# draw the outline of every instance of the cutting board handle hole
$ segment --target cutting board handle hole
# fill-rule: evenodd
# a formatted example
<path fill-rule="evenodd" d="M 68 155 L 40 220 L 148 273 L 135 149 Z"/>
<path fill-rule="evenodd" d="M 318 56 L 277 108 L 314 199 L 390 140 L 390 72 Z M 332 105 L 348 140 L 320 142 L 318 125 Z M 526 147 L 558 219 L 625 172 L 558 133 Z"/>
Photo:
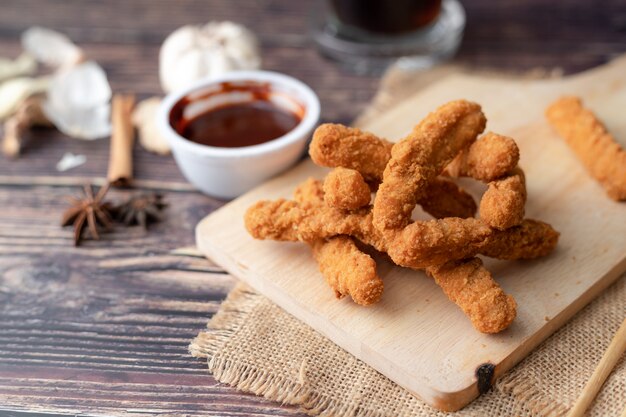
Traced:
<path fill-rule="evenodd" d="M 495 368 L 495 365 L 490 363 L 486 363 L 479 366 L 476 370 L 477 384 L 479 393 L 483 394 L 490 390 L 493 380 Z"/>

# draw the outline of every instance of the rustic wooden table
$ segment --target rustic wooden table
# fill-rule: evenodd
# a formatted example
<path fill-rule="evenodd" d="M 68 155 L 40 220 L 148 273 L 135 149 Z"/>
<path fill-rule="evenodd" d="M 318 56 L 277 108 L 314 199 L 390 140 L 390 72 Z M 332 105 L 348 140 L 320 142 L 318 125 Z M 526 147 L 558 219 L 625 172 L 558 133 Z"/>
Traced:
<path fill-rule="evenodd" d="M 108 156 L 108 140 L 87 142 L 69 139 L 54 130 L 35 131 L 18 161 L 0 160 L 0 386 L 0 416 L 43 415 L 278 415 L 301 415 L 296 409 L 277 405 L 217 383 L 205 370 L 205 364 L 187 355 L 187 344 L 205 325 L 236 280 L 208 260 L 170 255 L 171 249 L 194 244 L 194 224 L 224 202 L 191 191 L 164 191 L 169 204 L 166 220 L 146 232 L 138 227 L 120 228 L 97 241 L 86 241 L 79 249 L 72 246 L 72 231 L 58 227 L 65 202 L 61 196 L 79 193 L 78 183 L 105 175 Z M 161 93 L 157 77 L 158 48 L 166 35 L 183 24 L 229 19 L 248 25 L 261 39 L 265 68 L 289 73 L 311 85 L 322 99 L 323 119 L 348 123 L 362 110 L 377 89 L 378 77 L 353 75 L 321 57 L 312 45 L 306 28 L 313 1 L 266 0 L 224 1 L 62 1 L 2 0 L 0 7 L 0 56 L 15 56 L 20 52 L 19 33 L 35 24 L 63 31 L 104 67 L 114 90 L 136 92 L 140 98 Z M 525 70 L 535 67 L 560 67 L 572 73 L 600 64 L 625 51 L 626 39 L 626 4 L 617 0 L 591 4 L 582 0 L 543 3 L 527 0 L 513 3 L 467 0 L 468 24 L 458 63 L 497 69 Z M 135 151 L 135 177 L 154 181 L 158 189 L 184 182 L 171 158 L 152 155 L 137 147 Z M 66 151 L 87 155 L 87 164 L 60 175 L 54 165 Z M 128 191 L 112 191 L 111 198 L 120 200 Z"/>

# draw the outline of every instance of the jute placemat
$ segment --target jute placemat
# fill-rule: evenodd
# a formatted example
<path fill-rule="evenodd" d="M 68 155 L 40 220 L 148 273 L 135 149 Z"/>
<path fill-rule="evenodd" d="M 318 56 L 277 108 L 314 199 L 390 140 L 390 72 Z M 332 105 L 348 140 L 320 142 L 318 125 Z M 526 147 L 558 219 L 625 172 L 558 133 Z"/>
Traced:
<path fill-rule="evenodd" d="M 431 416 L 563 416 L 576 399 L 607 347 L 612 336 L 626 316 L 626 274 L 517 366 L 497 381 L 493 389 L 459 412 L 446 414 L 433 409 L 403 389 L 245 285 L 240 283 L 232 291 L 207 326 L 190 345 L 192 355 L 207 360 L 209 370 L 218 381 L 278 402 L 297 405 L 312 415 L 348 417 Z M 441 67 L 436 70 L 417 75 L 392 68 L 383 80 L 381 89 L 372 104 L 356 122 L 361 124 L 433 81 L 460 69 L 452 67 Z M 622 358 L 589 411 L 590 416 L 618 416 L 626 405 L 626 361 Z M 545 76 L 547 72 L 537 71 L 538 75 Z"/>

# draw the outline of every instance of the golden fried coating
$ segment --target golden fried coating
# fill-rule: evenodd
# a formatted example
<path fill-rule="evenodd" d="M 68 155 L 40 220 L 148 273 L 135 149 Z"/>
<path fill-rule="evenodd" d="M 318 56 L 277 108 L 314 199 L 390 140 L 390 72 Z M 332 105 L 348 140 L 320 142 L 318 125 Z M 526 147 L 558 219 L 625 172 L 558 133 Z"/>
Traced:
<path fill-rule="evenodd" d="M 449 299 L 457 304 L 469 318 L 476 329 L 483 333 L 497 333 L 508 327 L 516 316 L 516 303 L 512 296 L 506 294 L 502 289 L 493 279 L 490 272 L 484 267 L 481 260 L 477 258 L 472 258 L 467 260 L 452 261 L 442 265 L 427 268 L 426 272 L 433 277 L 436 282 L 443 290 Z"/>
<path fill-rule="evenodd" d="M 519 226 L 513 227 L 503 231 L 493 230 L 493 232 L 480 246 L 479 253 L 489 257 L 505 260 L 532 259 L 546 256 L 554 250 L 558 242 L 560 234 L 551 225 L 537 220 L 529 219 L 525 219 Z"/>
<path fill-rule="evenodd" d="M 364 207 L 369 205 L 371 198 L 371 193 L 368 185 L 361 174 L 357 170 L 339 167 L 329 173 L 326 177 L 323 184 L 324 200 L 327 205 L 344 210 L 352 210 Z"/>
<path fill-rule="evenodd" d="M 607 130 L 600 120 L 589 110 L 583 107 L 581 99 L 577 97 L 563 97 L 550 105 L 546 111 L 547 118 L 552 126 L 566 141 L 590 174 L 594 178 L 604 187 L 610 198 L 619 201 L 626 200 L 626 152 Z"/>
<path fill-rule="evenodd" d="M 312 159 L 317 165 L 330 168 L 341 167 L 353 169 L 361 173 L 367 182 L 379 183 L 382 178 L 382 174 L 391 156 L 392 143 L 367 132 L 337 124 L 322 124 L 315 131 L 309 149 L 309 153 Z"/>
<path fill-rule="evenodd" d="M 391 158 L 384 171 L 383 179 L 374 202 L 373 214 L 375 227 L 382 231 L 404 228 L 410 221 L 412 212 L 418 201 L 424 197 L 428 186 L 456 156 L 461 150 L 469 146 L 485 128 L 486 120 L 478 104 L 461 100 L 448 103 L 440 107 L 419 123 L 407 137 L 393 146 Z"/>
<path fill-rule="evenodd" d="M 293 241 L 312 242 L 318 239 L 323 239 L 338 235 L 350 235 L 374 247 L 378 250 L 384 252 L 386 247 L 381 235 L 373 227 L 370 207 L 348 212 L 323 205 L 318 207 L 308 207 L 293 201 L 280 199 L 273 201 L 259 201 L 249 208 L 244 216 L 245 227 L 254 238 L 282 241 Z"/>
<path fill-rule="evenodd" d="M 382 181 L 384 169 L 391 156 L 392 142 L 378 137 L 368 132 L 337 124 L 322 124 L 316 130 L 309 149 L 312 160 L 319 166 L 332 167 L 343 167 L 358 170 L 369 183 L 378 183 Z M 489 182 L 501 177 L 514 168 L 519 160 L 519 150 L 515 141 L 511 138 L 491 132 L 488 132 L 461 152 L 445 169 L 445 174 L 454 177 L 466 176 L 485 182 Z"/>
<path fill-rule="evenodd" d="M 325 240 L 317 240 L 311 244 L 314 256 L 319 266 L 320 271 L 338 298 L 348 295 L 358 304 L 365 306 L 378 302 L 382 295 L 384 286 L 382 281 L 376 273 L 376 263 L 370 256 L 362 252 L 351 238 L 347 236 L 338 236 Z"/>
<path fill-rule="evenodd" d="M 503 178 L 490 182 L 489 187 L 481 199 L 479 209 L 480 218 L 488 225 L 493 228 L 500 230 L 504 230 L 520 224 L 524 218 L 525 212 L 525 206 L 527 195 L 525 183 L 525 176 L 523 172 L 520 168 L 515 168 L 510 174 Z"/>
<path fill-rule="evenodd" d="M 391 156 L 391 150 L 393 143 L 367 132 L 337 124 L 323 124 L 316 129 L 309 151 L 314 162 L 319 165 L 332 168 L 341 167 L 357 170 L 369 184 L 377 186 L 382 180 L 384 170 Z M 424 210 L 436 218 L 451 217 L 472 218 L 476 212 L 476 204 L 472 196 L 451 181 L 441 178 L 436 178 L 430 183 L 424 197 L 417 202 Z"/>
<path fill-rule="evenodd" d="M 300 204 L 304 206 L 309 205 L 314 205 L 318 206 L 324 203 L 324 193 L 322 183 L 318 180 L 314 178 L 310 177 L 302 183 L 298 185 L 294 191 L 294 200 Z"/>
<path fill-rule="evenodd" d="M 413 268 L 423 268 L 434 265 L 439 265 L 451 260 L 462 259 L 476 255 L 480 244 L 485 241 L 493 231 L 481 221 L 473 218 L 464 219 L 456 218 L 445 218 L 431 221 L 416 221 L 399 230 L 387 231 L 383 234 L 387 249 L 386 251 L 396 265 Z"/>
<path fill-rule="evenodd" d="M 358 304 L 366 306 L 377 302 L 382 295 L 384 286 L 376 271 L 376 262 L 369 256 L 361 251 L 350 236 L 336 236 L 325 239 L 318 239 L 309 243 L 312 249 L 313 255 L 317 262 L 321 273 L 338 298 L 348 295 Z M 305 207 L 312 209 L 324 205 L 324 194 L 321 183 L 313 178 L 309 178 L 297 187 L 294 193 L 294 200 Z M 369 187 L 367 187 L 369 197 Z"/>
<path fill-rule="evenodd" d="M 418 201 L 423 210 L 437 219 L 448 217 L 452 217 L 467 218 L 474 217 L 477 207 L 473 197 L 453 182 L 447 179 L 440 177 L 436 177 L 428 186 L 425 196 Z"/>
<path fill-rule="evenodd" d="M 546 255 L 554 249 L 559 235 L 550 225 L 538 221 L 527 219 L 519 226 L 500 231 L 490 228 L 478 219 L 447 218 L 436 220 L 415 222 L 403 229 L 382 235 L 372 224 L 372 212 L 366 208 L 347 213 L 343 211 L 325 206 L 310 209 L 300 206 L 296 201 L 278 200 L 276 201 L 260 201 L 247 210 L 245 217 L 245 224 L 248 231 L 254 238 L 287 241 L 313 242 L 318 239 L 324 239 L 339 235 L 349 235 L 373 247 L 381 252 L 386 252 L 397 265 L 413 268 L 422 268 L 442 264 L 451 260 L 465 259 L 480 254 L 501 259 L 528 259 Z"/>
<path fill-rule="evenodd" d="M 512 138 L 491 132 L 488 132 L 461 152 L 445 169 L 446 174 L 453 177 L 470 177 L 483 182 L 491 182 L 503 176 L 512 170 L 517 166 L 519 159 L 519 148 Z"/>

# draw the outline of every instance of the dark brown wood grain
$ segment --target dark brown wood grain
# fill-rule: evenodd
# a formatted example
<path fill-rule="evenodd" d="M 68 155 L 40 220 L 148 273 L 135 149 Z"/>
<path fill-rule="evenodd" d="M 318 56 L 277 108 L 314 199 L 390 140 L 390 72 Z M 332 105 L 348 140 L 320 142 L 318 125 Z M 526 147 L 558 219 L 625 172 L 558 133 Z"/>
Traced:
<path fill-rule="evenodd" d="M 15 161 L 0 159 L 0 416 L 47 415 L 140 415 L 301 416 L 293 407 L 280 406 L 217 383 L 208 373 L 205 365 L 187 354 L 188 343 L 206 324 L 236 280 L 206 259 L 170 255 L 171 249 L 194 244 L 194 224 L 224 202 L 193 192 L 165 192 L 169 204 L 166 221 L 145 231 L 139 227 L 121 228 L 74 249 L 71 229 L 60 229 L 58 222 L 65 205 L 63 195 L 78 193 L 80 188 L 61 185 L 106 175 L 109 140 L 89 142 L 66 138 L 55 130 L 38 129 L 30 134 L 22 157 Z M 31 25 L 43 25 L 66 33 L 104 67 L 115 92 L 135 92 L 140 99 L 161 93 L 157 75 L 159 46 L 168 33 L 184 24 L 227 19 L 241 22 L 255 31 L 261 40 L 264 68 L 288 73 L 310 84 L 321 98 L 323 120 L 348 123 L 366 106 L 378 87 L 378 75 L 357 75 L 319 56 L 309 37 L 310 12 L 321 0 L 179 0 L 90 1 L 76 0 L 1 0 L 0 5 L 0 56 L 15 56 L 20 52 L 19 35 Z M 474 67 L 522 71 L 534 68 L 561 68 L 568 74 L 603 63 L 626 50 L 626 4 L 619 0 L 588 2 L 583 0 L 495 2 L 486 0 L 463 1 L 468 18 L 465 37 L 456 62 Z M 185 184 L 172 158 L 150 154 L 135 146 L 135 177 L 158 184 Z M 66 151 L 87 155 L 88 163 L 63 174 L 53 167 Z M 111 191 L 111 200 L 121 199 L 131 191 Z"/>
<path fill-rule="evenodd" d="M 141 413 L 180 413 L 234 415 L 293 415 L 293 411 L 265 403 L 261 400 L 219 385 L 207 374 L 205 364 L 189 356 L 186 349 L 190 341 L 206 324 L 234 283 L 234 279 L 205 258 L 170 255 L 170 249 L 193 244 L 193 228 L 199 219 L 216 207 L 215 201 L 197 193 L 166 193 L 165 198 L 169 203 L 165 222 L 152 225 L 147 232 L 140 227 L 119 228 L 102 236 L 102 241 L 86 240 L 80 248 L 72 247 L 72 229 L 59 227 L 60 215 L 66 204 L 62 196 L 77 194 L 77 187 L 20 187 L 0 188 L 0 254 L 0 416 L 4 410 L 68 413 L 104 413 L 118 415 Z M 123 199 L 131 192 L 113 190 L 107 198 L 112 201 Z"/>

